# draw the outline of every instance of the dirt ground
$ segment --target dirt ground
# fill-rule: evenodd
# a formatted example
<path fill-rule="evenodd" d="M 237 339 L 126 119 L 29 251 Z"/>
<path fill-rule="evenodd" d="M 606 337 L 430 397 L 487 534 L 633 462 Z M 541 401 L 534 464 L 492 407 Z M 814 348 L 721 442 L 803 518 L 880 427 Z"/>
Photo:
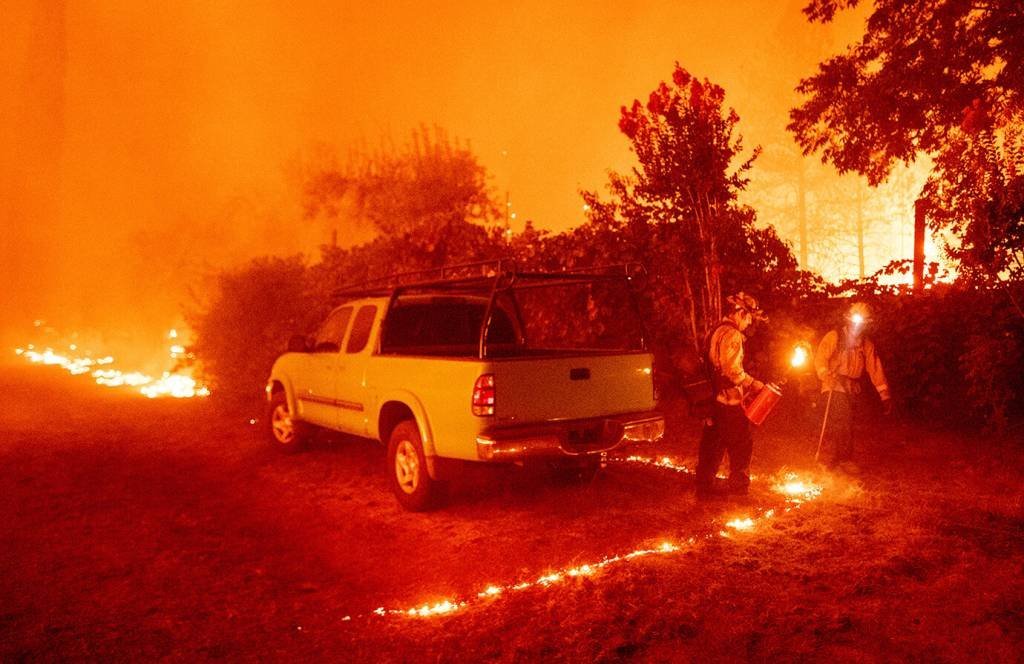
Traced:
<path fill-rule="evenodd" d="M 515 469 L 481 469 L 455 484 L 448 507 L 428 514 L 404 514 L 387 491 L 382 448 L 369 441 L 324 437 L 307 453 L 287 458 L 271 450 L 247 418 L 223 415 L 205 401 L 152 401 L 102 388 L 50 368 L 11 365 L 0 368 L 0 388 L 6 396 L 0 447 L 0 661 L 133 660 L 531 661 L 546 660 L 1020 661 L 1024 646 L 1024 445 L 1020 429 L 1001 438 L 930 431 L 885 421 L 861 431 L 860 473 L 829 474 L 814 466 L 815 416 L 801 404 L 784 405 L 756 435 L 752 496 L 748 502 L 696 503 L 687 473 L 613 462 L 591 484 L 557 485 L 544 475 Z M 593 574 L 478 599 L 491 583 L 505 587 L 610 556 L 692 538 L 682 549 L 609 564 Z M 820 498 L 788 513 L 767 477 L 788 468 L 824 487 Z M 696 424 L 673 417 L 667 442 L 648 453 L 693 463 Z M 426 618 L 375 614 L 376 608 L 402 610 L 446 600 L 469 602 L 453 614 Z M 717 536 L 727 520 L 774 508 L 778 514 L 751 531 Z"/>

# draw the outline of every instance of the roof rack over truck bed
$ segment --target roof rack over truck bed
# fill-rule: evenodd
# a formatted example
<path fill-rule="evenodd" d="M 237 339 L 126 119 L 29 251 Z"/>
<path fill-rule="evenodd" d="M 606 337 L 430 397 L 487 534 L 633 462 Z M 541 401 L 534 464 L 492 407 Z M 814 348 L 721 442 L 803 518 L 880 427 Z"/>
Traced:
<path fill-rule="evenodd" d="M 634 262 L 587 268 L 578 268 L 557 272 L 520 272 L 516 263 L 510 259 L 448 265 L 437 268 L 395 274 L 336 289 L 332 295 L 339 302 L 367 297 L 389 297 L 389 311 L 400 295 L 412 292 L 434 292 L 488 295 L 488 302 L 482 320 L 478 343 L 478 357 L 487 357 L 487 333 L 497 293 L 515 288 L 547 287 L 610 280 L 624 279 L 628 282 L 647 273 L 642 264 Z M 646 347 L 646 334 L 635 297 L 630 289 L 632 307 L 639 318 L 641 329 L 641 345 Z M 426 279 L 427 275 L 433 275 L 435 279 Z"/>
<path fill-rule="evenodd" d="M 577 268 L 555 272 L 522 272 L 511 258 L 488 261 L 456 264 L 416 271 L 397 273 L 338 288 L 332 294 L 335 299 L 353 299 L 361 297 L 386 297 L 398 290 L 476 291 L 509 288 L 514 286 L 526 286 L 528 282 L 553 282 L 577 283 L 582 281 L 625 278 L 632 279 L 647 272 L 640 263 L 626 263 L 586 268 Z"/>

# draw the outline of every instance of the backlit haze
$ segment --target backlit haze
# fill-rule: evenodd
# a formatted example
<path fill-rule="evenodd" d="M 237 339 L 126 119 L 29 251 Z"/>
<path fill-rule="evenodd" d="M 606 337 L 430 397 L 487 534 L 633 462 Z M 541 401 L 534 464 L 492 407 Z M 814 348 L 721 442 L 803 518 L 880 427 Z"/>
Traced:
<path fill-rule="evenodd" d="M 833 26 L 809 25 L 796 2 L 497 3 L 187 2 L 13 1 L 0 12 L 0 184 L 4 297 L 2 328 L 11 336 L 37 318 L 62 328 L 164 334 L 204 290 L 217 269 L 266 253 L 314 253 L 332 230 L 302 219 L 290 165 L 323 143 L 343 153 L 354 146 L 372 146 L 386 136 L 400 142 L 419 124 L 437 125 L 469 144 L 491 174 L 495 196 L 511 200 L 516 231 L 530 218 L 539 227 L 560 231 L 584 222 L 579 189 L 603 189 L 608 169 L 625 170 L 632 164 L 626 141 L 617 128 L 618 108 L 646 94 L 671 73 L 674 62 L 725 87 L 728 103 L 738 110 L 747 146 L 764 145 L 749 196 L 763 223 L 775 223 L 785 237 L 796 240 L 797 184 L 803 172 L 810 239 L 806 264 L 833 277 L 859 274 L 850 200 L 858 199 L 866 230 L 866 271 L 911 254 L 912 202 L 921 178 L 905 173 L 881 191 L 865 189 L 854 177 L 838 178 L 811 158 L 802 160 L 784 128 L 798 78 L 812 73 L 817 62 L 859 36 L 864 12 L 843 14 Z M 369 230 L 338 228 L 342 245 L 367 239 Z"/>

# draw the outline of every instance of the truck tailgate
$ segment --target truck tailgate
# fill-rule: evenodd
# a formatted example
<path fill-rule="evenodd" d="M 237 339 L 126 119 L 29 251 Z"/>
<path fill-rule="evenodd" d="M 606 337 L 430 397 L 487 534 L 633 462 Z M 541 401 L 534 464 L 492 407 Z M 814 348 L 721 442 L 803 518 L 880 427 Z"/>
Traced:
<path fill-rule="evenodd" d="M 622 354 L 585 355 L 569 357 L 535 357 L 520 359 L 496 360 L 492 366 L 496 390 L 495 421 L 500 426 L 586 418 L 652 410 L 654 406 L 651 371 L 653 357 L 648 353 L 639 352 Z"/>

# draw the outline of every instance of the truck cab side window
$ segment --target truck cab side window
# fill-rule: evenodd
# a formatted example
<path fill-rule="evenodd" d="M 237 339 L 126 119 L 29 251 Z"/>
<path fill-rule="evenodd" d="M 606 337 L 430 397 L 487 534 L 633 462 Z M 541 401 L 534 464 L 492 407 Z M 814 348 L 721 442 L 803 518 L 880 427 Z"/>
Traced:
<path fill-rule="evenodd" d="M 314 352 L 336 352 L 340 351 L 342 341 L 353 311 L 353 307 L 343 307 L 332 312 L 317 332 L 314 339 Z"/>
<path fill-rule="evenodd" d="M 362 351 L 365 347 L 369 339 L 373 323 L 376 317 L 377 307 L 372 305 L 367 305 L 361 307 L 356 315 L 349 338 L 346 350 L 347 353 L 357 353 Z"/>

